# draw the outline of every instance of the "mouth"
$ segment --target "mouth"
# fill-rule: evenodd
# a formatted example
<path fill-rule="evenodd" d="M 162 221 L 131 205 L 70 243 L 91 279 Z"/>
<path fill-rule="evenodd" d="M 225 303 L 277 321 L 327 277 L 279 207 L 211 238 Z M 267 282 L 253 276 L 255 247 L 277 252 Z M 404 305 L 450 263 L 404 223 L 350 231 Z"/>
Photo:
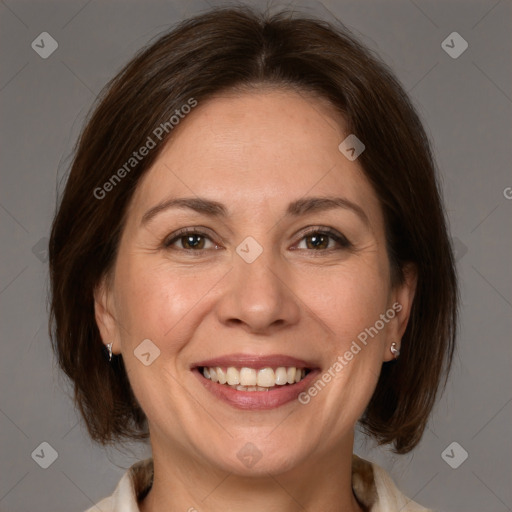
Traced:
<path fill-rule="evenodd" d="M 249 392 L 260 391 L 268 391 L 279 386 L 289 386 L 301 382 L 311 370 L 307 368 L 303 368 L 292 366 L 286 367 L 282 366 L 275 368 L 267 367 L 258 369 L 247 367 L 210 367 L 202 366 L 197 369 L 204 377 L 212 382 L 228 386 L 239 391 L 245 391 Z"/>
<path fill-rule="evenodd" d="M 316 375 L 320 373 L 320 369 L 313 364 L 286 356 L 278 356 L 258 357 L 238 355 L 201 362 L 191 368 L 204 387 L 217 398 L 237 408 L 259 410 L 276 408 L 297 399 L 298 395 L 310 385 Z"/>

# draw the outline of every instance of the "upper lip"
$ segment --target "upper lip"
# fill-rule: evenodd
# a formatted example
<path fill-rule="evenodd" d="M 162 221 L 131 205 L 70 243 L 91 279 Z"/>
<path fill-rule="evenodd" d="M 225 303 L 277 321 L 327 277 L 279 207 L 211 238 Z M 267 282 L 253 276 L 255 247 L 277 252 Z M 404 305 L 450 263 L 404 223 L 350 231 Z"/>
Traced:
<path fill-rule="evenodd" d="M 235 367 L 240 368 L 245 367 L 257 369 L 268 367 L 274 368 L 281 367 L 291 367 L 313 369 L 317 366 L 314 363 L 286 355 L 278 354 L 268 355 L 233 354 L 216 357 L 211 359 L 200 361 L 194 364 L 190 367 Z"/>

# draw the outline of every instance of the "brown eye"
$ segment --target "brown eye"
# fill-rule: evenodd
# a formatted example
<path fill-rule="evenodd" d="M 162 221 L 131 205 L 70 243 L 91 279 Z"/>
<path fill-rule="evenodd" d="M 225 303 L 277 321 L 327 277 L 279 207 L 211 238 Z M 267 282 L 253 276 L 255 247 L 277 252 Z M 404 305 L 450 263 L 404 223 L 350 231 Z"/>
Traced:
<path fill-rule="evenodd" d="M 315 251 L 347 249 L 351 247 L 352 245 L 346 237 L 335 231 L 329 230 L 316 230 L 305 234 L 297 247 L 300 249 L 309 249 Z M 302 241 L 305 241 L 305 247 L 301 247 Z"/>
<path fill-rule="evenodd" d="M 191 234 L 179 237 L 182 244 L 182 248 L 187 249 L 203 249 L 205 244 L 205 238 L 200 235 L 196 234 Z"/>
<path fill-rule="evenodd" d="M 309 249 L 324 249 L 328 248 L 329 244 L 329 240 L 331 237 L 321 234 L 317 234 L 313 235 L 309 235 L 303 238 L 306 240 L 306 244 Z"/>
<path fill-rule="evenodd" d="M 181 231 L 170 236 L 163 244 L 164 247 L 168 249 L 175 249 L 187 251 L 197 251 L 197 252 L 211 248 L 217 248 L 217 245 L 213 243 L 210 237 L 204 233 L 191 230 L 181 230 Z"/>

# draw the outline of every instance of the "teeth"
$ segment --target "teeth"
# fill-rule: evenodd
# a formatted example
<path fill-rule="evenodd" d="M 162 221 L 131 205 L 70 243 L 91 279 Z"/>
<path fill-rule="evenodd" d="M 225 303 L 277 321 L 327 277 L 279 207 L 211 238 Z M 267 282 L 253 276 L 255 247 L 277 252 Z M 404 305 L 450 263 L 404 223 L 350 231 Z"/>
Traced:
<path fill-rule="evenodd" d="M 248 386 L 239 385 L 235 386 L 230 386 L 240 391 L 267 391 L 270 389 L 268 388 L 256 386 Z"/>
<path fill-rule="evenodd" d="M 237 369 L 233 367 L 229 367 L 226 372 L 227 378 L 227 383 L 230 385 L 236 385 L 240 384 L 240 374 Z"/>
<path fill-rule="evenodd" d="M 265 368 L 259 370 L 257 374 L 257 385 L 263 387 L 273 387 L 275 384 L 275 374 L 273 368 Z"/>
<path fill-rule="evenodd" d="M 275 370 L 275 384 L 278 385 L 283 385 L 287 384 L 287 372 L 286 368 L 282 367 L 280 367 Z"/>
<path fill-rule="evenodd" d="M 255 386 L 257 383 L 257 374 L 255 369 L 249 368 L 245 368 L 245 367 L 241 369 L 239 373 L 240 377 L 240 384 L 244 386 Z M 236 368 L 235 371 L 237 371 Z"/>
<path fill-rule="evenodd" d="M 301 368 L 291 367 L 279 367 L 275 369 L 268 367 L 257 370 L 253 368 L 243 367 L 240 369 L 233 367 L 224 368 L 218 367 L 203 367 L 203 376 L 213 382 L 228 385 L 235 389 L 242 391 L 267 391 L 271 388 L 300 382 L 305 376 L 306 370 Z"/>
<path fill-rule="evenodd" d="M 219 384 L 226 384 L 227 381 L 226 374 L 222 368 L 218 367 L 214 370 L 216 370 Z"/>

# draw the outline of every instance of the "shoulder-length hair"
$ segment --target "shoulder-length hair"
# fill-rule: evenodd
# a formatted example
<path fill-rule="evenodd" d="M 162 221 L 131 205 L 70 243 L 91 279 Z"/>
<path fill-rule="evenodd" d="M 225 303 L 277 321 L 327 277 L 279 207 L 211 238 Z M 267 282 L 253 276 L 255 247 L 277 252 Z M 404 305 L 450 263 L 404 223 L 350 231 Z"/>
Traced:
<path fill-rule="evenodd" d="M 224 90 L 242 91 L 263 85 L 308 92 L 328 100 L 334 109 L 342 114 L 349 132 L 355 134 L 367 147 L 357 159 L 380 200 L 384 216 L 388 251 L 394 284 L 403 282 L 405 265 L 412 261 L 418 270 L 418 282 L 409 322 L 402 340 L 400 359 L 383 364 L 377 387 L 360 423 L 380 444 L 393 443 L 396 453 L 407 453 L 419 442 L 438 393 L 445 383 L 454 352 L 458 297 L 455 266 L 435 166 L 428 138 L 417 113 L 408 96 L 388 67 L 341 25 L 283 11 L 270 16 L 243 7 L 216 9 L 184 21 L 141 51 L 104 88 L 78 140 L 70 173 L 52 227 L 50 245 L 51 305 L 50 330 L 59 365 L 74 383 L 75 400 L 92 438 L 100 443 L 147 437 L 147 420 L 131 389 L 121 355 L 108 362 L 95 320 L 93 293 L 99 282 L 113 267 L 128 205 L 141 176 L 150 168 L 172 133 L 172 116 L 178 116 L 191 99 L 199 103 Z M 146 144 L 160 126 L 158 145 L 133 166 L 125 167 L 134 152 Z"/>

